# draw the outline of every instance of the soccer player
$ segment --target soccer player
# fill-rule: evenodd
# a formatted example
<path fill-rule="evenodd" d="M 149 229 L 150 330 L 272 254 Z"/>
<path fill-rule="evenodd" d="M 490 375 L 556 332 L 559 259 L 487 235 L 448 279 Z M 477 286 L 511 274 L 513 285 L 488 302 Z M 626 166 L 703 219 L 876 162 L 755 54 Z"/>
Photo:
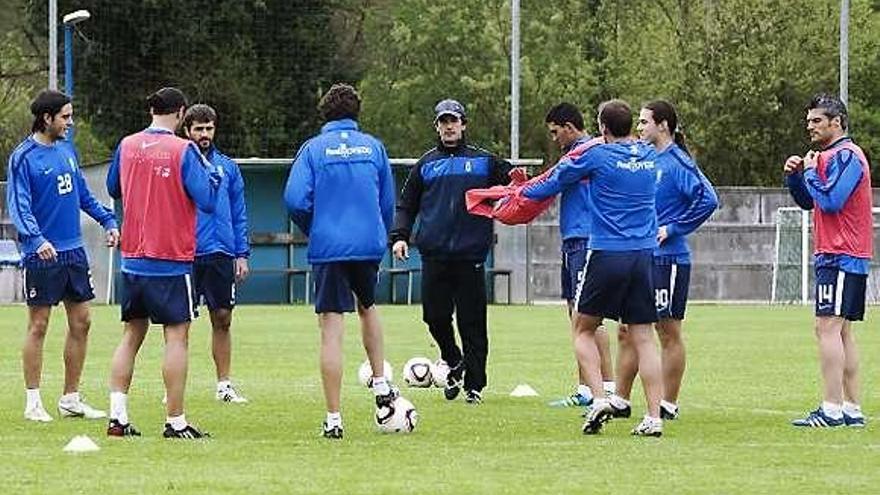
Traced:
<path fill-rule="evenodd" d="M 344 435 L 340 406 L 344 321 L 344 313 L 357 310 L 361 325 L 362 341 L 372 368 L 371 384 L 377 407 L 390 406 L 399 393 L 384 377 L 383 333 L 375 301 L 378 267 L 387 247 L 387 236 L 393 219 L 394 199 L 394 180 L 384 145 L 376 138 L 359 130 L 358 122 L 361 100 L 355 88 L 346 84 L 334 84 L 321 98 L 317 109 L 326 122 L 318 135 L 304 143 L 294 159 L 284 194 L 285 203 L 295 224 L 309 237 L 308 258 L 313 267 L 316 290 L 315 307 L 321 332 L 321 372 L 327 411 L 323 427 L 323 437 L 340 440 Z"/>
<path fill-rule="evenodd" d="M 865 295 L 869 263 L 873 253 L 872 200 L 869 164 L 862 149 L 847 135 L 848 115 L 846 105 L 836 95 L 816 94 L 806 108 L 806 129 L 815 148 L 802 157 L 795 155 L 789 157 L 784 164 L 787 185 L 795 201 L 802 209 L 814 211 L 815 323 L 823 382 L 823 403 L 803 418 L 791 422 L 796 427 L 865 427 L 865 417 L 859 405 L 860 388 L 858 351 L 851 322 L 864 319 Z"/>
<path fill-rule="evenodd" d="M 73 108 L 70 98 L 63 93 L 48 90 L 40 93 L 30 105 L 34 117 L 32 132 L 10 155 L 8 168 L 7 209 L 16 228 L 24 260 L 26 298 L 28 309 L 28 328 L 22 352 L 22 362 L 26 393 L 25 419 L 46 422 L 54 420 L 43 406 L 40 391 L 43 346 L 52 308 L 63 300 L 68 324 L 64 353 L 65 373 L 63 394 L 57 404 L 62 417 L 104 418 L 106 414 L 86 404 L 78 392 L 80 379 L 86 354 L 91 321 L 88 301 L 94 298 L 91 275 L 80 229 L 80 210 L 84 211 L 106 229 L 106 245 L 113 248 L 118 242 L 119 234 L 113 212 L 98 202 L 88 188 L 79 166 L 79 158 L 73 143 L 64 139 L 73 123 Z"/>
<path fill-rule="evenodd" d="M 678 119 L 674 107 L 666 101 L 658 100 L 647 103 L 641 110 L 637 126 L 641 139 L 653 145 L 656 150 L 657 184 L 656 205 L 659 247 L 654 251 L 653 264 L 654 297 L 659 320 L 655 326 L 660 340 L 663 381 L 663 398 L 660 403 L 661 419 L 673 420 L 678 418 L 678 397 L 686 364 L 685 348 L 682 336 L 682 324 L 686 309 L 691 263 L 687 236 L 705 222 L 718 206 L 718 199 L 713 186 L 703 174 L 690 156 L 682 134 L 678 129 Z M 632 383 L 638 370 L 634 352 L 627 338 L 628 330 L 623 326 L 619 330 L 619 342 L 621 358 L 618 362 L 619 370 L 617 395 L 628 404 Z"/>
<path fill-rule="evenodd" d="M 438 143 L 421 157 L 411 170 L 396 207 L 396 217 L 391 236 L 393 254 L 398 259 L 406 259 L 413 228 L 417 218 L 420 224 L 413 238 L 422 256 L 422 303 L 423 319 L 440 350 L 442 358 L 450 367 L 444 392 L 446 399 L 454 400 L 464 386 L 466 403 L 482 404 L 482 391 L 487 382 L 486 367 L 488 353 L 487 302 L 484 262 L 493 243 L 493 221 L 489 218 L 468 214 L 465 203 L 465 193 L 468 189 L 504 185 L 509 182 L 510 164 L 486 151 L 467 143 L 465 133 L 467 122 L 465 107 L 457 101 L 445 98 L 435 106 L 434 126 L 438 134 Z M 454 312 L 462 347 L 457 346 L 452 323 Z"/>
<path fill-rule="evenodd" d="M 185 95 L 177 88 L 162 88 L 147 98 L 153 122 L 146 130 L 124 137 L 115 151 L 107 179 L 108 192 L 123 203 L 121 250 L 122 291 L 121 318 L 125 323 L 122 340 L 115 351 L 111 362 L 109 436 L 140 436 L 140 432 L 130 423 L 127 402 L 136 357 L 151 323 L 163 325 L 165 345 L 163 371 L 167 399 L 164 438 L 201 439 L 205 434 L 187 422 L 184 412 L 184 399 L 188 362 L 188 332 L 191 321 L 196 316 L 191 275 L 196 246 L 195 232 L 198 208 L 209 213 L 213 211 L 222 178 L 204 159 L 193 143 L 174 134 L 187 106 Z"/>
<path fill-rule="evenodd" d="M 582 275 L 588 251 L 590 227 L 588 190 L 585 182 L 575 182 L 564 187 L 561 192 L 559 203 L 559 224 L 562 243 L 561 289 L 563 298 L 567 301 L 568 316 L 573 319 L 575 309 L 575 290 Z M 583 116 L 576 106 L 567 102 L 563 102 L 550 109 L 545 118 L 545 123 L 552 140 L 558 145 L 563 154 L 563 159 L 573 159 L 583 153 L 590 138 L 585 129 Z M 601 358 L 601 368 L 604 390 L 609 393 L 614 391 L 614 383 L 607 330 L 601 325 L 596 334 L 597 344 Z M 592 393 L 587 383 L 586 371 L 579 366 L 579 384 L 574 394 L 549 403 L 555 407 L 589 406 L 593 399 Z"/>
<path fill-rule="evenodd" d="M 240 169 L 234 161 L 219 151 L 213 144 L 216 129 L 217 115 L 213 108 L 204 104 L 195 104 L 188 109 L 183 119 L 183 128 L 188 138 L 197 144 L 202 154 L 218 173 L 225 177 L 218 194 L 214 213 L 198 212 L 196 254 L 193 273 L 197 300 L 203 301 L 208 306 L 212 327 L 212 348 L 217 377 L 216 400 L 233 403 L 246 403 L 247 399 L 241 395 L 233 385 L 230 378 L 231 356 L 231 333 L 232 311 L 235 305 L 236 284 L 242 282 L 248 275 L 249 248 L 244 183 Z"/>
<path fill-rule="evenodd" d="M 600 132 L 607 144 L 597 145 L 575 159 L 563 159 L 547 180 L 526 188 L 525 195 L 533 199 L 542 199 L 557 193 L 565 186 L 587 179 L 591 210 L 590 252 L 575 297 L 577 312 L 573 322 L 576 353 L 580 366 L 584 368 L 594 401 L 582 429 L 585 434 L 598 434 L 604 422 L 616 416 L 629 416 L 629 408 L 615 400 L 615 396 L 604 398 L 596 333 L 604 318 L 617 319 L 627 325 L 638 362 L 647 404 L 647 414 L 632 431 L 635 436 L 662 436 L 662 421 L 659 415 L 659 404 L 662 387 L 659 356 L 653 337 L 653 325 L 657 320 L 653 294 L 652 267 L 653 250 L 656 246 L 657 224 L 655 210 L 656 176 L 656 153 L 652 146 L 633 140 L 630 136 L 633 121 L 632 112 L 628 104 L 621 100 L 611 100 L 600 105 L 598 120 Z"/>

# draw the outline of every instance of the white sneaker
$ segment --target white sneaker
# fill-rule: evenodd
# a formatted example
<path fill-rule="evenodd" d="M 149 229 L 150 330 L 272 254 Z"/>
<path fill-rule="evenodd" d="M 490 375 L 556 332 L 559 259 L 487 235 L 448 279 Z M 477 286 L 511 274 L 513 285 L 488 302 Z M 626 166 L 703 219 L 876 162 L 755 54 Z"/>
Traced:
<path fill-rule="evenodd" d="M 42 422 L 51 422 L 54 418 L 50 415 L 48 413 L 40 403 L 34 407 L 24 410 L 24 418 L 31 421 Z"/>
<path fill-rule="evenodd" d="M 216 399 L 223 402 L 236 403 L 242 404 L 243 403 L 248 403 L 248 400 L 237 392 L 234 387 L 230 385 L 221 389 L 218 389 L 216 395 Z"/>
<path fill-rule="evenodd" d="M 658 437 L 662 436 L 663 428 L 662 420 L 656 420 L 649 417 L 645 416 L 641 422 L 631 431 L 631 435 L 638 436 Z"/>
<path fill-rule="evenodd" d="M 63 417 L 79 417 L 87 419 L 100 419 L 108 417 L 105 412 L 94 408 L 81 400 L 77 402 L 65 402 L 59 401 L 58 406 L 59 413 Z"/>

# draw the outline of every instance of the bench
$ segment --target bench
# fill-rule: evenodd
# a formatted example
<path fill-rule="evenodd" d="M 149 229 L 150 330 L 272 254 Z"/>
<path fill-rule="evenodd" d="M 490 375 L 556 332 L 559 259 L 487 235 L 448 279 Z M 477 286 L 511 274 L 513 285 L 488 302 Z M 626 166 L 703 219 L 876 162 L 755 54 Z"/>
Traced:
<path fill-rule="evenodd" d="M 399 276 L 405 275 L 407 278 L 407 297 L 406 301 L 407 305 L 412 304 L 413 286 L 413 274 L 422 271 L 418 268 L 413 268 L 395 267 L 381 270 L 389 274 L 389 304 L 395 304 L 396 288 L 396 281 Z"/>
<path fill-rule="evenodd" d="M 277 269 L 251 269 L 249 274 L 282 274 L 287 277 L 288 297 L 288 303 L 292 304 L 294 291 L 293 286 L 294 277 L 300 275 L 304 275 L 305 287 L 305 294 L 304 299 L 306 304 L 310 304 L 310 295 L 312 291 L 311 283 L 311 270 L 299 268 L 279 268 Z"/>

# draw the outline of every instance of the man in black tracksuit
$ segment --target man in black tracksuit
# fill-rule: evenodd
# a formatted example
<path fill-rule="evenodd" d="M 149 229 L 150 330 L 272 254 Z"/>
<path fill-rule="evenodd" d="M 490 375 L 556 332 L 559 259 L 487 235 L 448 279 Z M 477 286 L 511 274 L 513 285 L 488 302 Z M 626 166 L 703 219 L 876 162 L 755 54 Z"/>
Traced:
<path fill-rule="evenodd" d="M 488 352 L 486 295 L 484 262 L 493 242 L 493 221 L 485 217 L 470 215 L 465 208 L 465 193 L 468 189 L 504 185 L 509 182 L 510 164 L 486 151 L 465 142 L 466 113 L 464 107 L 456 100 L 442 100 L 435 108 L 435 124 L 439 137 L 438 145 L 423 155 L 412 169 L 398 201 L 391 239 L 394 254 L 399 260 L 408 257 L 408 245 L 417 216 L 420 222 L 412 239 L 422 255 L 422 297 L 423 319 L 441 351 L 441 358 L 449 364 L 450 370 L 444 392 L 448 400 L 455 399 L 464 385 L 467 403 L 478 404 L 482 402 L 481 390 L 486 386 L 486 361 Z M 454 311 L 464 353 L 456 344 L 452 322 Z"/>

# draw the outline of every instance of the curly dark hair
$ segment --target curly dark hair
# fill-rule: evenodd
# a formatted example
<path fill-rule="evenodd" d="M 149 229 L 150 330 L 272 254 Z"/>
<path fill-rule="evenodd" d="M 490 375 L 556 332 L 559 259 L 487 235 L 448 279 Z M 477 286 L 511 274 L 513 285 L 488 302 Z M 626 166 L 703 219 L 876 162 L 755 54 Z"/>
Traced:
<path fill-rule="evenodd" d="M 324 120 L 329 121 L 344 119 L 350 119 L 357 120 L 360 111 L 361 99 L 355 88 L 350 85 L 342 83 L 338 83 L 333 85 L 321 98 L 318 104 L 318 110 Z"/>

